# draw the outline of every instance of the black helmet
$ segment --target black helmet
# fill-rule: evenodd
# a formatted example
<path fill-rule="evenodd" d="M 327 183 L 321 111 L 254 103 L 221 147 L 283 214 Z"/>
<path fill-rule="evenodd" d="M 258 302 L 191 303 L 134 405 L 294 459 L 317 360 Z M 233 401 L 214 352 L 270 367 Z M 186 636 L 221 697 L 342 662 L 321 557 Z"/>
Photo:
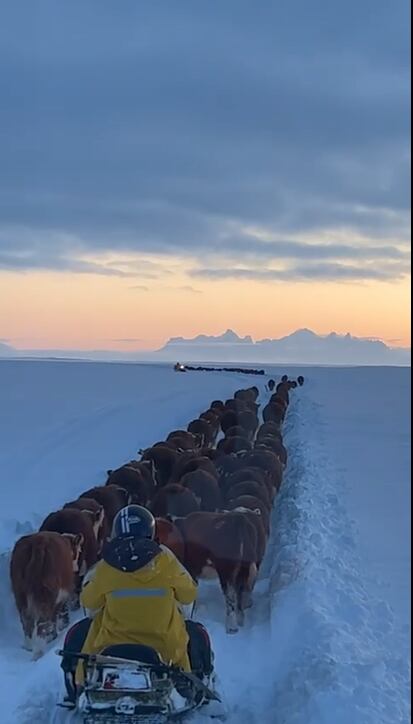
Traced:
<path fill-rule="evenodd" d="M 118 512 L 114 520 L 112 530 L 112 538 L 131 536 L 136 538 L 153 540 L 155 535 L 155 519 L 151 512 L 142 506 L 136 505 L 129 505 Z"/>

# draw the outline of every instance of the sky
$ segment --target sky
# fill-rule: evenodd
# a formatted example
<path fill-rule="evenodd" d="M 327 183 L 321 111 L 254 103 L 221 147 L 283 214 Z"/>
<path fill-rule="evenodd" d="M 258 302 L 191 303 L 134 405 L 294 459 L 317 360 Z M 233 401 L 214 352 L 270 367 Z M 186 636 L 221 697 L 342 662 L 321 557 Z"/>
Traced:
<path fill-rule="evenodd" d="M 258 339 L 279 337 L 301 327 L 380 338 L 395 345 L 410 345 L 410 71 L 409 4 L 407 0 L 290 0 L 207 0 L 121 0 L 5 0 L 0 9 L 0 340 L 18 348 L 143 349 L 158 347 L 170 337 L 220 333 L 229 327 Z"/>

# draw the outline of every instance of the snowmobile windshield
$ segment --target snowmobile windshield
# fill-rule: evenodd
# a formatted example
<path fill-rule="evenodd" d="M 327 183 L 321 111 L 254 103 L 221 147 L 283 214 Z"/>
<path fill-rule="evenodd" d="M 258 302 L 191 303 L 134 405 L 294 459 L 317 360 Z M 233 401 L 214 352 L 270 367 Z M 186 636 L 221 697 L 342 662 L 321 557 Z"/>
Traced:
<path fill-rule="evenodd" d="M 143 568 L 155 558 L 162 550 L 156 542 L 148 539 L 139 539 L 132 536 L 120 536 L 107 543 L 103 551 L 103 558 L 107 564 L 119 570 L 126 572 L 134 572 Z"/>

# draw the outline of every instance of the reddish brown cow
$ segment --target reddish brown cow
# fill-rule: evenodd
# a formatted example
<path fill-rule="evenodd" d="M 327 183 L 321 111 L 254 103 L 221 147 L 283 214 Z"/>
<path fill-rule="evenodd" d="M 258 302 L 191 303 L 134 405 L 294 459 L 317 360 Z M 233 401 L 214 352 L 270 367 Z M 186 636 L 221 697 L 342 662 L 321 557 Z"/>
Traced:
<path fill-rule="evenodd" d="M 272 422 L 280 424 L 284 419 L 285 414 L 283 409 L 278 405 L 274 403 L 269 403 L 264 407 L 263 412 L 263 419 L 265 423 Z"/>
<path fill-rule="evenodd" d="M 240 437 L 247 438 L 248 434 L 246 430 L 241 426 L 237 425 L 230 428 L 226 431 L 225 436 L 226 438 L 233 437 Z"/>
<path fill-rule="evenodd" d="M 250 495 L 256 497 L 261 500 L 269 511 L 271 508 L 271 499 L 266 487 L 263 484 L 253 480 L 246 480 L 235 485 L 228 489 L 225 497 L 227 501 L 232 500 L 242 495 Z"/>
<path fill-rule="evenodd" d="M 238 418 L 238 424 L 242 426 L 247 431 L 250 438 L 252 439 L 256 432 L 259 425 L 258 415 L 254 411 L 247 410 L 239 413 Z"/>
<path fill-rule="evenodd" d="M 165 445 L 170 448 L 177 451 L 193 451 L 197 449 L 193 442 L 190 442 L 187 438 L 179 436 L 174 436 L 163 445 Z"/>
<path fill-rule="evenodd" d="M 256 530 L 257 537 L 256 558 L 257 571 L 259 571 L 262 562 L 265 555 L 268 535 L 259 508 L 253 509 L 247 506 L 243 506 L 239 498 L 233 502 L 233 505 L 229 512 L 236 512 L 245 514 Z M 248 605 L 252 605 L 252 600 Z"/>
<path fill-rule="evenodd" d="M 233 453 L 237 453 L 244 452 L 248 451 L 252 449 L 252 444 L 250 440 L 246 437 L 233 436 L 235 437 L 226 437 L 220 440 L 217 446 L 218 450 L 225 455 L 229 455 Z"/>
<path fill-rule="evenodd" d="M 238 413 L 233 410 L 226 410 L 221 417 L 220 422 L 221 428 L 224 434 L 231 428 L 235 426 L 239 425 L 239 418 Z"/>
<path fill-rule="evenodd" d="M 255 445 L 255 449 L 268 449 L 274 452 L 278 457 L 283 465 L 286 466 L 288 457 L 286 447 L 276 438 L 268 436 L 263 437 L 256 441 Z"/>
<path fill-rule="evenodd" d="M 243 456 L 243 462 L 246 467 L 256 467 L 265 471 L 269 478 L 274 489 L 278 491 L 281 485 L 283 476 L 283 467 L 277 456 L 271 450 L 255 450 Z"/>
<path fill-rule="evenodd" d="M 225 406 L 223 401 L 219 400 L 215 400 L 211 403 L 210 407 L 212 410 L 216 410 L 217 411 L 219 415 L 223 413 Z"/>
<path fill-rule="evenodd" d="M 227 506 L 229 510 L 234 510 L 240 507 L 249 509 L 252 511 L 259 512 L 267 538 L 270 531 L 270 514 L 265 504 L 260 499 L 250 495 L 243 495 L 233 499 L 232 499 L 227 502 Z"/>
<path fill-rule="evenodd" d="M 286 412 L 288 408 L 288 404 L 283 396 L 278 394 L 279 393 L 274 393 L 271 397 L 269 402 L 272 404 L 273 403 L 279 404 Z"/>
<path fill-rule="evenodd" d="M 275 493 L 273 484 L 269 475 L 265 470 L 255 467 L 242 467 L 229 475 L 220 482 L 221 488 L 224 492 L 228 490 L 239 483 L 246 481 L 255 481 L 265 486 L 271 500 L 273 499 Z"/>
<path fill-rule="evenodd" d="M 63 534 L 72 534 L 76 536 L 81 536 L 82 540 L 81 550 L 79 560 L 79 576 L 83 577 L 87 571 L 98 561 L 98 545 L 93 526 L 93 518 L 88 514 L 76 509 L 67 508 L 52 513 L 48 515 L 39 528 L 39 532 L 53 532 Z"/>
<path fill-rule="evenodd" d="M 221 457 L 221 455 L 219 451 L 215 448 L 202 448 L 198 451 L 201 457 L 205 457 L 209 459 L 213 462 Z"/>
<path fill-rule="evenodd" d="M 158 491 L 150 505 L 150 509 L 155 517 L 169 518 L 173 519 L 187 516 L 191 513 L 199 511 L 199 504 L 195 496 L 192 491 L 178 484 L 169 484 Z"/>
<path fill-rule="evenodd" d="M 80 537 L 62 535 L 52 532 L 42 532 L 23 537 L 16 544 L 11 557 L 10 568 L 11 584 L 25 637 L 26 647 L 33 651 L 33 655 L 35 659 L 43 654 L 47 643 L 56 638 L 56 634 L 68 624 L 67 603 L 73 593 L 81 543 Z"/>
<path fill-rule="evenodd" d="M 276 392 L 287 404 L 288 406 L 289 402 L 289 387 L 288 382 L 282 381 L 276 387 Z"/>
<path fill-rule="evenodd" d="M 167 437 L 167 441 L 171 441 L 175 437 L 181 438 L 185 438 L 190 449 L 196 449 L 200 447 L 202 441 L 199 435 L 195 435 L 191 433 L 186 430 L 175 430 L 169 433 Z"/>
<path fill-rule="evenodd" d="M 252 391 L 253 390 L 247 389 L 239 389 L 241 390 L 237 390 L 234 394 L 234 399 L 239 400 L 246 402 L 251 402 L 249 401 L 255 402 L 256 397 Z"/>
<path fill-rule="evenodd" d="M 146 506 L 154 492 L 155 486 L 153 480 L 149 481 L 141 469 L 135 465 L 126 464 L 114 471 L 110 471 L 106 485 L 116 485 L 128 491 L 130 495 L 130 502 L 139 505 Z"/>
<path fill-rule="evenodd" d="M 203 442 L 203 446 L 209 447 L 215 442 L 217 431 L 212 424 L 208 421 L 204 419 L 197 419 L 190 422 L 187 429 L 190 433 L 202 436 Z"/>
<path fill-rule="evenodd" d="M 176 464 L 171 477 L 171 482 L 179 482 L 186 473 L 192 472 L 198 469 L 202 469 L 208 472 L 218 480 L 218 474 L 214 462 L 208 457 L 195 454 L 188 454 L 186 455 L 182 455 Z"/>
<path fill-rule="evenodd" d="M 239 412 L 248 410 L 248 405 L 245 401 L 231 398 L 231 399 L 226 400 L 225 405 L 225 411 L 232 411 L 236 413 L 240 413 Z"/>
<path fill-rule="evenodd" d="M 93 528 L 95 537 L 97 541 L 99 555 L 100 553 L 104 542 L 109 535 L 110 531 L 106 520 L 104 508 L 95 500 L 91 498 L 79 498 L 78 500 L 69 502 L 64 505 L 64 509 L 76 509 L 88 514 L 93 522 Z"/>
<path fill-rule="evenodd" d="M 180 479 L 179 484 L 190 490 L 195 496 L 200 506 L 200 510 L 208 512 L 214 512 L 220 509 L 222 501 L 221 492 L 216 478 L 207 471 L 202 469 L 200 469 L 187 473 Z"/>
<path fill-rule="evenodd" d="M 224 455 L 222 452 L 215 461 L 215 466 L 218 472 L 219 476 L 219 483 L 221 488 L 222 488 L 227 477 L 234 472 L 239 470 L 243 465 L 242 458 L 235 455 Z"/>
<path fill-rule="evenodd" d="M 280 427 L 280 424 L 273 422 L 266 422 L 258 428 L 256 439 L 258 440 L 261 438 L 270 436 L 271 437 L 279 439 L 282 442 L 283 439 Z"/>
<path fill-rule="evenodd" d="M 168 484 L 171 480 L 172 473 L 173 469 L 180 457 L 179 453 L 177 451 L 164 447 L 151 447 L 144 451 L 142 458 L 143 461 L 150 461 L 153 463 L 155 472 L 155 478 L 158 485 L 162 487 Z"/>
<path fill-rule="evenodd" d="M 91 498 L 95 500 L 101 505 L 103 506 L 109 531 L 111 531 L 114 518 L 120 510 L 129 504 L 130 500 L 130 495 L 126 490 L 114 485 L 107 485 L 105 486 L 98 486 L 90 489 L 82 493 L 79 497 L 84 498 Z"/>
<path fill-rule="evenodd" d="M 193 514 L 176 522 L 183 535 L 185 543 L 185 565 L 195 579 L 199 578 L 204 570 L 212 565 L 218 575 L 226 603 L 226 629 L 228 633 L 236 633 L 244 621 L 244 612 L 249 603 L 248 599 L 253 589 L 257 574 L 257 535 L 255 526 L 250 522 L 247 515 L 238 512 L 214 513 L 201 512 Z"/>
<path fill-rule="evenodd" d="M 155 538 L 156 542 L 169 548 L 181 562 L 183 565 L 185 560 L 185 545 L 183 537 L 176 525 L 171 521 L 164 518 L 157 517 L 156 520 L 156 527 Z"/>

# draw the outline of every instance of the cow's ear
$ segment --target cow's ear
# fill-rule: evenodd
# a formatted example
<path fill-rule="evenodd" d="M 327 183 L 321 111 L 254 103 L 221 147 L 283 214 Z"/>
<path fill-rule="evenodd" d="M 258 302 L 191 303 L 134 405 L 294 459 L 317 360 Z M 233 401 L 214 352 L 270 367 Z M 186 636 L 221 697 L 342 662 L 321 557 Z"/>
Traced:
<path fill-rule="evenodd" d="M 107 471 L 107 475 L 110 477 L 112 475 L 113 471 L 114 470 L 110 469 L 108 470 Z"/>
<path fill-rule="evenodd" d="M 74 544 L 76 548 L 81 547 L 83 546 L 84 542 L 84 535 L 80 533 L 81 534 L 77 534 L 74 538 Z"/>

